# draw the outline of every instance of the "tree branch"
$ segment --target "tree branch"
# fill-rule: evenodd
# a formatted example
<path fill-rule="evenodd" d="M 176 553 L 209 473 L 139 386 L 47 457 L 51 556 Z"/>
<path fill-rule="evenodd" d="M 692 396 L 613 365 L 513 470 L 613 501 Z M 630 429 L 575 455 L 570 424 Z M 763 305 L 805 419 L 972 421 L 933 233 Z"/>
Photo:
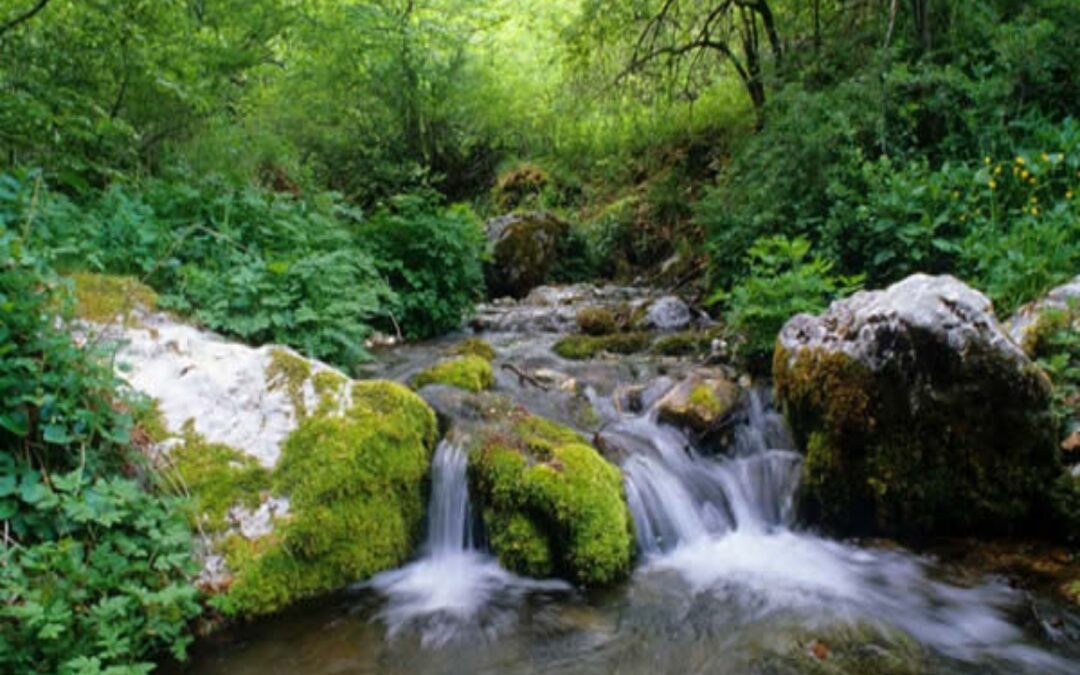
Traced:
<path fill-rule="evenodd" d="M 0 26 L 0 36 L 21 24 L 31 19 L 45 8 L 51 0 L 38 0 L 37 4 L 26 12 L 12 19 Z"/>

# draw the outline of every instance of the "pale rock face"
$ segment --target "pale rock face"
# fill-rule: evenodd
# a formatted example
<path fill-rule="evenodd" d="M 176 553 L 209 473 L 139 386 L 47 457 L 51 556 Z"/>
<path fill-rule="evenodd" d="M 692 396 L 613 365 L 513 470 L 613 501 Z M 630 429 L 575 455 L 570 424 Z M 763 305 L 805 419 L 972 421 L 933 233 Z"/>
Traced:
<path fill-rule="evenodd" d="M 643 323 L 645 327 L 665 331 L 672 331 L 681 330 L 689 326 L 693 319 L 691 310 L 685 302 L 676 296 L 664 296 L 653 302 L 646 311 Z"/>
<path fill-rule="evenodd" d="M 1042 313 L 1048 309 L 1067 309 L 1070 302 L 1080 302 L 1080 274 L 1070 281 L 1051 290 L 1044 298 L 1027 304 L 1020 308 L 1009 320 L 1007 324 L 1010 335 L 1017 343 L 1023 345 L 1030 329 L 1034 327 Z"/>
<path fill-rule="evenodd" d="M 883 290 L 863 291 L 833 303 L 820 317 L 802 314 L 790 319 L 780 334 L 780 344 L 793 359 L 804 348 L 842 352 L 875 371 L 898 357 L 888 336 L 915 331 L 933 336 L 956 352 L 963 353 L 973 344 L 987 346 L 1019 363 L 1026 360 L 1018 345 L 1010 338 L 995 316 L 991 302 L 986 296 L 949 275 L 935 276 L 915 274 Z"/>
<path fill-rule="evenodd" d="M 226 340 L 213 333 L 180 323 L 162 313 L 143 314 L 135 325 L 124 327 L 112 325 L 104 329 L 103 336 L 121 343 L 116 357 L 117 373 L 135 389 L 157 400 L 168 432 L 178 434 L 188 420 L 192 420 L 196 431 L 209 442 L 227 445 L 255 458 L 265 467 L 272 468 L 277 462 L 283 441 L 299 424 L 299 415 L 285 390 L 271 388 L 267 372 L 274 350 L 293 351 L 281 346 L 250 347 Z M 317 405 L 317 398 L 309 379 L 304 388 L 305 404 L 311 410 Z M 313 359 L 310 363 L 312 374 L 333 369 Z"/>

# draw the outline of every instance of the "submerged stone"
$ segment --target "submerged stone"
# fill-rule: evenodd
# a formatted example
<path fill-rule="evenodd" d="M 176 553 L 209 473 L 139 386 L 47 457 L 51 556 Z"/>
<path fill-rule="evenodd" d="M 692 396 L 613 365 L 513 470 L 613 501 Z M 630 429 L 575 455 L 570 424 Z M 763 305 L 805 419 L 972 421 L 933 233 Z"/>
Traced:
<path fill-rule="evenodd" d="M 1050 385 L 1045 375 L 1028 359 L 1000 326 L 986 297 L 950 276 L 933 277 L 919 274 L 881 291 L 861 292 L 835 303 L 822 316 L 798 315 L 785 324 L 778 340 L 774 361 L 775 387 L 800 448 L 805 454 L 803 491 L 809 515 L 846 532 L 871 532 L 902 535 L 1011 531 L 1037 520 L 1045 506 L 1044 494 L 1060 470 L 1050 406 Z"/>

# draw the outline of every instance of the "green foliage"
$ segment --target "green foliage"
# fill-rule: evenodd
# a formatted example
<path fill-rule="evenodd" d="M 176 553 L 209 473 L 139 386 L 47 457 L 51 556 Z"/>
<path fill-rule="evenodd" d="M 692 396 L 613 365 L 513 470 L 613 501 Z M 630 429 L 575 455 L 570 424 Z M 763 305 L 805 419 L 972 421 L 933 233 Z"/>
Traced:
<path fill-rule="evenodd" d="M 92 480 L 77 470 L 68 474 L 53 474 L 47 483 L 43 475 L 25 468 L 20 472 L 9 455 L 0 455 L 4 475 L 13 482 L 3 490 L 4 503 L 16 498 L 51 530 L 46 537 L 35 531 L 21 544 L 8 544 L 0 557 L 0 591 L 6 600 L 0 608 L 0 664 L 6 672 L 33 673 L 148 673 L 154 666 L 149 660 L 165 649 L 181 660 L 191 639 L 186 624 L 201 612 L 196 590 L 187 580 L 198 570 L 191 557 L 191 537 L 185 521 L 174 501 L 153 496 L 132 481 L 114 478 Z"/>
<path fill-rule="evenodd" d="M 1040 367 L 1050 376 L 1054 386 L 1054 409 L 1061 426 L 1061 438 L 1080 432 L 1080 310 L 1075 302 L 1067 309 L 1046 309 L 1032 328 L 1033 339 L 1028 348 Z"/>
<path fill-rule="evenodd" d="M 9 177 L 0 178 L 0 398 L 0 514 L 5 534 L 0 556 L 0 667 L 6 672 L 35 673 L 149 672 L 155 654 L 167 649 L 180 659 L 189 641 L 186 625 L 199 611 L 195 588 L 188 582 L 193 574 L 190 534 L 176 502 L 155 495 L 139 483 L 119 477 L 121 471 L 132 473 L 138 458 L 129 443 L 132 418 L 106 355 L 90 344 L 79 347 L 67 326 L 74 304 L 70 290 L 25 238 L 34 226 L 32 214 L 17 208 L 21 185 Z"/>
<path fill-rule="evenodd" d="M 486 238 L 474 215 L 464 205 L 442 209 L 434 198 L 416 195 L 394 197 L 389 207 L 381 209 L 358 227 L 360 240 L 374 257 L 376 267 L 397 294 L 395 318 L 407 337 L 416 339 L 432 337 L 458 328 L 472 311 L 473 303 L 480 297 L 484 281 L 482 265 L 486 243 Z"/>
<path fill-rule="evenodd" d="M 804 238 L 788 239 L 782 235 L 758 240 L 749 250 L 747 264 L 750 273 L 728 293 L 719 293 L 713 297 L 713 301 L 723 301 L 728 305 L 727 324 L 742 340 L 736 350 L 755 368 L 765 367 L 771 360 L 776 339 L 784 323 L 796 313 L 818 313 L 832 300 L 857 290 L 862 282 L 862 277 L 850 277 L 833 274 L 833 263 L 811 253 L 810 243 Z"/>

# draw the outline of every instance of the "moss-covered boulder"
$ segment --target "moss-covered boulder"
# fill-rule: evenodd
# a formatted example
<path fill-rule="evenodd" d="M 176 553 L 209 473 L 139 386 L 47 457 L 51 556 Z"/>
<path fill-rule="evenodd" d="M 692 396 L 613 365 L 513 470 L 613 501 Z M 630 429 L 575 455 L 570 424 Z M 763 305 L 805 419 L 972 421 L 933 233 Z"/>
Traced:
<path fill-rule="evenodd" d="M 1046 323 L 1048 318 L 1052 320 L 1054 313 L 1072 310 L 1080 301 L 1080 274 L 1072 280 L 1053 289 L 1044 297 L 1020 307 L 1009 319 L 1007 325 L 1011 337 L 1030 355 L 1037 349 L 1040 334 L 1047 328 Z"/>
<path fill-rule="evenodd" d="M 657 403 L 658 418 L 666 423 L 683 428 L 695 434 L 705 434 L 718 428 L 730 415 L 739 399 L 740 389 L 738 385 L 730 380 L 721 371 L 703 370 L 692 374 L 674 387 Z"/>
<path fill-rule="evenodd" d="M 411 383 L 415 390 L 431 384 L 440 384 L 454 386 L 468 391 L 477 392 L 491 388 L 494 383 L 494 376 L 491 362 L 483 356 L 468 355 L 440 362 L 418 373 L 412 378 Z"/>
<path fill-rule="evenodd" d="M 882 291 L 862 292 L 833 304 L 822 316 L 796 315 L 780 333 L 774 359 L 775 388 L 800 448 L 805 452 L 803 491 L 809 514 L 843 531 L 909 535 L 1010 531 L 1041 517 L 1046 489 L 1060 472 L 1047 378 L 1002 330 L 986 297 L 952 277 L 915 275 Z"/>
<path fill-rule="evenodd" d="M 83 320 L 101 324 L 117 323 L 123 326 L 129 326 L 138 322 L 138 316 L 155 310 L 157 299 L 156 293 L 152 289 L 133 277 L 80 272 L 70 275 L 74 287 L 76 316 Z"/>
<path fill-rule="evenodd" d="M 114 322 L 113 300 L 91 302 L 110 309 L 87 314 L 110 323 L 86 323 L 86 332 L 101 331 L 94 339 L 117 340 L 117 374 L 155 403 L 139 415 L 136 434 L 155 461 L 165 483 L 187 497 L 202 567 L 198 580 L 219 609 L 230 615 L 251 616 L 277 611 L 301 599 L 328 592 L 404 562 L 412 551 L 422 526 L 428 465 L 437 432 L 435 415 L 422 399 L 400 384 L 379 381 L 355 382 L 333 368 L 282 347 L 251 348 L 151 311 L 141 299 L 138 321 Z M 92 297 L 115 298 L 104 291 L 127 285 L 103 282 L 81 287 L 94 290 Z"/>
<path fill-rule="evenodd" d="M 507 569 L 534 577 L 560 576 L 586 586 L 608 585 L 629 575 L 634 548 L 632 521 L 625 499 L 621 474 L 576 432 L 518 409 L 474 435 L 469 457 L 469 478 L 472 497 L 479 507 L 492 550 Z"/>
<path fill-rule="evenodd" d="M 342 414 L 308 416 L 285 442 L 280 462 L 272 474 L 272 494 L 289 500 L 288 514 L 263 536 L 252 538 L 233 533 L 221 545 L 232 579 L 227 591 L 216 604 L 235 614 L 254 615 L 276 611 L 304 598 L 327 592 L 405 562 L 417 541 L 425 510 L 424 485 L 437 432 L 434 414 L 416 395 L 396 383 L 374 381 L 354 383 L 348 392 L 351 402 Z"/>
<path fill-rule="evenodd" d="M 549 213 L 534 212 L 507 215 L 487 221 L 486 230 L 494 252 L 484 272 L 491 297 L 511 296 L 517 298 L 523 297 L 533 288 L 543 283 L 557 262 L 559 242 L 568 234 L 570 227 L 568 223 Z"/>

